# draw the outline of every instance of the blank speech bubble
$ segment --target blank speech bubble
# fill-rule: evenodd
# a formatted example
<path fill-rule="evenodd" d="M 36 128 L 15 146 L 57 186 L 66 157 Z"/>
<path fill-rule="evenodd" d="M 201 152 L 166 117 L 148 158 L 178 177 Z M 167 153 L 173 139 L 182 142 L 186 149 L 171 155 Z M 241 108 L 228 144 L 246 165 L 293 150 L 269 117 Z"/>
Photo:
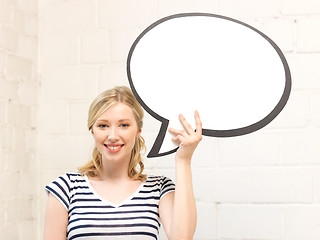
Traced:
<path fill-rule="evenodd" d="M 247 134 L 260 129 L 272 121 L 284 107 L 289 97 L 291 88 L 291 75 L 286 59 L 277 45 L 266 35 L 254 28 L 240 21 L 223 16 L 204 13 L 186 13 L 174 15 L 158 20 L 143 31 L 134 42 L 129 52 L 127 62 L 127 72 L 130 86 L 136 98 L 147 112 L 162 123 L 158 136 L 147 157 L 153 157 L 166 155 L 176 151 L 177 145 L 171 139 L 171 134 L 167 132 L 168 127 L 183 129 L 177 114 L 182 113 L 194 128 L 194 110 L 198 110 L 203 124 L 203 136 L 229 137 Z"/>

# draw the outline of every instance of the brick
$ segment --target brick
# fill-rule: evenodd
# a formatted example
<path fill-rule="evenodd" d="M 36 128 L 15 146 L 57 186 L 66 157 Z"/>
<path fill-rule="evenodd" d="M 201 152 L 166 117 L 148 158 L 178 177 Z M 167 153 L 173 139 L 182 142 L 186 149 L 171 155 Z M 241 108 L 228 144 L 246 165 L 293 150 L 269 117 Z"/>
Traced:
<path fill-rule="evenodd" d="M 80 135 L 70 136 L 63 136 L 58 135 L 56 136 L 45 135 L 40 138 L 40 149 L 39 155 L 45 169 L 59 170 L 60 169 L 68 169 L 69 171 L 73 171 L 78 167 L 89 161 L 92 151 L 92 147 L 94 143 L 92 137 L 88 135 L 84 136 Z"/>
<path fill-rule="evenodd" d="M 3 53 L 0 49 L 0 72 L 2 72 L 4 68 L 5 64 L 5 56 L 4 51 Z"/>
<path fill-rule="evenodd" d="M 91 103 L 88 101 L 84 102 L 73 102 L 69 103 L 70 114 L 69 121 L 69 125 L 70 133 L 73 134 L 88 134 L 89 132 L 87 125 L 88 111 Z"/>
<path fill-rule="evenodd" d="M 313 93 L 311 96 L 311 119 L 313 126 L 318 127 L 320 127 L 320 92 L 316 92 L 318 93 Z"/>
<path fill-rule="evenodd" d="M 243 168 L 226 168 L 202 169 L 204 168 L 198 169 L 197 168 L 193 170 L 194 193 L 196 197 L 199 201 L 214 202 L 234 202 L 248 202 L 250 195 L 250 186 L 248 170 Z"/>
<path fill-rule="evenodd" d="M 9 172 L 14 173 L 19 173 L 26 170 L 26 169 L 30 169 L 30 168 L 32 164 L 32 157 L 31 153 L 26 152 L 26 150 L 20 148 L 18 152 L 17 149 L 12 149 L 12 150 L 8 152 L 8 162 L 7 167 Z"/>
<path fill-rule="evenodd" d="M 68 124 L 69 120 L 68 115 L 68 106 L 66 102 L 61 102 L 55 101 L 57 102 L 43 102 L 41 106 L 41 109 L 39 113 L 40 117 L 39 126 L 41 132 L 47 134 L 66 134 L 68 131 Z"/>
<path fill-rule="evenodd" d="M 0 5 L 0 25 L 5 26 L 3 25 L 8 25 L 9 21 L 10 22 L 12 14 L 13 14 L 13 7 L 10 5 L 4 2 L 1 2 Z"/>
<path fill-rule="evenodd" d="M 43 36 L 42 42 L 42 46 L 40 50 L 42 53 L 42 58 L 43 66 L 54 66 L 54 65 L 58 66 L 75 64 L 79 63 L 79 50 L 80 42 L 78 34 L 65 34 L 63 35 L 49 35 Z"/>
<path fill-rule="evenodd" d="M 7 124 L 5 125 L 0 125 L 0 130 L 1 128 L 0 135 L 1 143 L 3 148 L 13 148 L 13 134 L 14 128 L 11 126 Z"/>
<path fill-rule="evenodd" d="M 290 52 L 294 50 L 294 45 L 295 33 L 296 25 L 294 20 L 292 19 L 264 19 L 259 21 L 260 23 L 258 29 L 259 30 L 265 34 L 280 48 L 282 52 Z"/>
<path fill-rule="evenodd" d="M 37 181 L 38 176 L 36 172 L 33 170 L 29 171 L 25 171 L 21 173 L 20 177 L 21 181 L 18 183 L 20 184 L 19 187 L 21 195 L 28 198 L 27 200 L 29 205 L 32 206 L 32 201 L 34 201 L 34 199 L 32 199 L 32 196 L 35 196 L 37 193 L 37 188 L 35 187 L 31 187 L 29 186 L 34 186 Z M 31 212 L 26 213 L 25 216 L 26 219 L 33 217 L 36 215 L 31 207 L 28 209 L 31 209 Z"/>
<path fill-rule="evenodd" d="M 217 166 L 218 162 L 217 156 L 218 148 L 218 142 L 217 138 L 216 138 L 204 136 L 202 140 L 197 147 L 193 155 L 192 162 L 192 167 L 195 168 L 209 167 L 213 167 Z"/>
<path fill-rule="evenodd" d="M 21 221 L 19 224 L 19 238 L 21 239 L 30 240 L 36 239 L 40 238 L 37 236 L 36 237 L 38 228 L 36 220 L 33 219 L 29 220 Z"/>
<path fill-rule="evenodd" d="M 26 1 L 19 1 L 19 5 L 23 12 L 24 12 L 29 15 L 34 15 L 38 14 L 38 1 L 36 0 L 30 0 Z"/>
<path fill-rule="evenodd" d="M 19 97 L 20 101 L 24 103 L 25 105 L 29 105 L 28 106 L 37 104 L 38 100 L 38 86 L 37 82 L 31 82 L 24 83 L 24 82 L 19 84 Z"/>
<path fill-rule="evenodd" d="M 268 132 L 264 132 L 262 129 L 257 132 L 253 133 L 242 136 L 229 138 L 222 138 L 218 140 L 218 164 L 221 166 L 254 166 L 271 165 L 275 165 L 279 164 L 280 160 L 280 154 L 279 137 L 277 133 Z"/>
<path fill-rule="evenodd" d="M 19 47 L 19 37 L 18 32 L 5 27 L 0 29 L 0 48 L 3 48 L 9 51 L 17 52 Z"/>
<path fill-rule="evenodd" d="M 16 223 L 5 223 L 4 225 L 0 226 L 0 231 L 3 239 L 18 240 L 19 240 L 19 231 L 18 233 Z"/>
<path fill-rule="evenodd" d="M 6 112 L 7 110 L 5 101 L 0 100 L 0 123 L 2 123 L 6 122 L 6 117 L 7 113 Z"/>
<path fill-rule="evenodd" d="M 5 188 L 6 192 L 6 198 L 7 200 L 11 198 L 13 198 L 14 199 L 19 191 L 19 182 L 20 180 L 19 173 L 15 172 L 8 171 L 7 173 L 11 173 L 6 175 L 6 181 L 5 179 L 6 184 Z"/>
<path fill-rule="evenodd" d="M 14 102 L 9 102 L 8 105 L 8 122 L 19 126 L 26 127 L 30 126 L 31 120 L 31 114 L 30 107 L 28 107 L 22 104 Z"/>
<path fill-rule="evenodd" d="M 313 191 L 312 186 L 312 168 L 296 168 L 282 167 L 280 168 L 271 168 L 251 169 L 250 172 L 252 194 L 252 202 L 265 203 L 311 203 Z"/>
<path fill-rule="evenodd" d="M 143 29 L 139 28 L 132 28 L 134 27 L 127 29 L 119 29 L 111 30 L 110 37 L 110 41 L 111 47 L 110 45 L 111 52 L 110 50 L 111 57 L 111 61 L 114 62 L 125 62 L 127 59 L 128 54 L 130 49 L 132 45 Z"/>
<path fill-rule="evenodd" d="M 32 76 L 33 68 L 33 62 L 24 58 L 11 55 L 8 55 L 7 60 L 6 69 L 6 73 L 10 75 L 12 75 L 18 77 L 18 78 L 26 81 L 30 81 Z"/>
<path fill-rule="evenodd" d="M 147 27 L 157 19 L 157 8 L 158 4 L 156 0 L 138 0 L 134 1 L 126 0 L 118 0 L 116 5 L 112 0 L 99 0 L 99 26 L 114 29 L 126 28 L 130 28 L 140 26 Z"/>
<path fill-rule="evenodd" d="M 218 239 L 218 227 L 217 216 L 218 214 L 216 205 L 212 203 L 202 202 L 198 202 L 196 203 L 197 207 L 197 228 L 195 234 L 194 239 L 200 239 L 204 240 L 209 239 Z"/>
<path fill-rule="evenodd" d="M 281 233 L 281 211 L 280 207 L 267 205 L 248 205 L 240 204 L 242 205 L 230 204 L 224 204 L 219 207 L 219 215 L 220 229 L 219 227 L 220 238 L 233 239 L 280 239 Z"/>
<path fill-rule="evenodd" d="M 96 96 L 97 76 L 97 69 L 94 67 L 62 67 L 60 68 L 50 68 L 43 70 L 42 85 L 42 98 L 46 99 L 46 101 L 53 101 L 71 99 L 88 99 L 92 100 Z"/>
<path fill-rule="evenodd" d="M 308 126 L 310 123 L 310 100 L 309 93 L 304 91 L 298 91 L 292 90 L 290 94 L 289 99 L 284 108 L 280 113 L 267 127 L 269 129 L 285 129 L 302 128 Z"/>
<path fill-rule="evenodd" d="M 109 35 L 108 31 L 101 31 L 97 32 L 88 32 L 84 33 L 81 37 L 81 62 L 86 63 L 95 63 L 106 62 L 110 60 L 110 48 Z"/>
<path fill-rule="evenodd" d="M 18 198 L 12 199 L 11 197 L 10 201 L 7 202 L 7 221 L 13 221 L 19 218 L 20 213 L 21 209 L 21 204 Z"/>
<path fill-rule="evenodd" d="M 313 52 L 320 51 L 320 35 L 314 33 L 317 31 L 317 30 L 320 24 L 320 17 L 316 16 L 314 17 L 309 17 L 301 18 L 297 19 L 297 52 Z"/>
<path fill-rule="evenodd" d="M 282 0 L 280 1 L 280 5 L 281 13 L 285 15 L 306 15 L 320 13 L 320 5 L 319 1 L 315 0 L 298 1 Z"/>
<path fill-rule="evenodd" d="M 18 31 L 19 32 L 23 32 L 25 27 L 25 14 L 20 8 L 16 7 L 15 6 L 11 20 L 9 23 L 9 27 Z"/>
<path fill-rule="evenodd" d="M 294 54 L 287 55 L 287 60 L 290 68 L 292 79 L 293 88 L 299 90 L 307 90 L 311 89 L 320 88 L 320 80 L 319 82 L 320 74 L 320 69 L 318 68 L 318 64 L 320 60 L 320 54 L 314 53 L 308 54 Z"/>
<path fill-rule="evenodd" d="M 101 92 L 116 86 L 120 86 L 124 85 L 128 86 L 129 84 L 126 72 L 126 65 L 124 62 L 114 63 L 113 62 L 102 66 L 99 70 L 99 84 L 98 88 Z"/>
<path fill-rule="evenodd" d="M 320 201 L 320 168 L 318 167 L 314 167 L 313 172 L 313 198 L 315 203 L 319 203 Z"/>
<path fill-rule="evenodd" d="M 0 210 L 2 214 L 0 216 L 0 228 L 1 230 L 1 226 L 4 225 L 5 221 L 5 216 L 6 208 L 5 201 L 1 199 L 0 200 Z M 1 173 L 0 176 L 0 178 L 2 181 L 1 177 Z"/>
<path fill-rule="evenodd" d="M 263 18 L 270 18 L 279 16 L 278 2 L 275 0 L 267 1 L 269 0 L 258 0 L 260 1 L 252 0 L 239 1 L 235 0 L 218 0 L 218 12 L 223 15 L 238 19 Z"/>
<path fill-rule="evenodd" d="M 158 3 L 158 11 L 161 18 L 164 17 L 174 14 L 188 12 L 215 12 L 217 9 L 217 1 L 207 0 L 196 1 L 190 0 L 163 0 Z"/>
<path fill-rule="evenodd" d="M 19 125 L 20 121 L 21 122 L 20 118 L 21 118 L 22 107 L 21 104 L 15 102 L 9 101 L 8 106 L 8 122 L 12 124 Z"/>
<path fill-rule="evenodd" d="M 281 141 L 282 155 L 282 163 L 288 165 L 292 165 L 297 164 L 301 165 L 314 164 L 319 164 L 320 160 L 320 149 L 318 145 L 320 138 L 320 129 L 312 128 L 308 129 L 294 130 L 287 132 L 282 133 Z"/>
<path fill-rule="evenodd" d="M 27 15 L 26 17 L 25 28 L 25 32 L 27 35 L 37 37 L 38 35 L 38 16 L 31 15 Z"/>
<path fill-rule="evenodd" d="M 4 172 L 5 168 L 5 164 L 7 161 L 3 148 L 4 149 L 3 145 L 2 147 L 1 136 L 1 132 L 0 133 L 0 165 L 1 163 L 0 168 L 0 180 L 3 180 L 3 176 L 4 177 L 2 173 Z M 0 199 L 1 201 L 1 197 Z M 0 130 L 1 131 L 1 128 Z"/>
<path fill-rule="evenodd" d="M 21 56 L 27 59 L 35 61 L 37 58 L 38 50 L 37 52 L 38 46 L 38 39 L 35 37 L 28 36 L 24 35 L 20 35 L 20 52 Z"/>
<path fill-rule="evenodd" d="M 26 138 L 25 129 L 19 126 L 16 126 L 14 129 L 13 133 L 14 141 L 14 146 L 20 149 L 20 150 L 24 150 L 27 148 L 25 148 L 27 140 Z"/>
<path fill-rule="evenodd" d="M 37 147 L 37 140 L 39 132 L 37 129 L 26 129 L 25 132 L 26 139 L 27 139 L 25 148 L 26 148 L 27 151 L 36 151 Z"/>
<path fill-rule="evenodd" d="M 297 240 L 301 240 L 305 239 L 312 240 L 316 240 L 320 238 L 320 227 L 319 229 L 320 221 L 320 207 L 317 205 L 295 205 L 284 207 L 283 214 L 283 231 L 284 239 Z"/>
<path fill-rule="evenodd" d="M 41 32 L 53 32 L 70 31 L 74 31 L 92 29 L 96 28 L 97 24 L 96 17 L 97 19 L 96 1 L 86 0 L 71 0 L 69 1 L 47 1 L 41 4 L 41 10 L 42 14 L 41 23 Z"/>

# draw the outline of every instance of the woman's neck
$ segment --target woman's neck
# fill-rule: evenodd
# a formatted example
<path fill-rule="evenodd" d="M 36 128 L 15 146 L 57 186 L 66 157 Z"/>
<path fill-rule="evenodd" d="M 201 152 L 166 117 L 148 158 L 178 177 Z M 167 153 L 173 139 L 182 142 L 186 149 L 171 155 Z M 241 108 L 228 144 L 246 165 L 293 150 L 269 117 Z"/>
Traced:
<path fill-rule="evenodd" d="M 117 162 L 110 161 L 103 159 L 102 160 L 102 167 L 101 172 L 99 177 L 101 180 L 116 181 L 130 180 L 129 175 L 128 177 L 129 161 L 125 161 Z"/>

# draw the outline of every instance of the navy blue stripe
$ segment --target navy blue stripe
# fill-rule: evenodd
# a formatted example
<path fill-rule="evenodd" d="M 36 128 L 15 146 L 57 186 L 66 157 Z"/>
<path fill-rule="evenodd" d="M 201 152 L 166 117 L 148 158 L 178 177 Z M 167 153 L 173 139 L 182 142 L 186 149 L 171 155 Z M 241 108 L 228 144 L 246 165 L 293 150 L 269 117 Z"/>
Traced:
<path fill-rule="evenodd" d="M 161 190 L 157 189 L 153 189 L 155 190 L 146 191 L 142 191 L 141 189 L 140 193 L 147 193 L 158 192 Z"/>
<path fill-rule="evenodd" d="M 160 197 L 160 198 L 166 193 L 169 191 L 175 191 L 175 188 L 171 188 L 167 189 L 165 191 L 161 192 Z"/>
<path fill-rule="evenodd" d="M 173 184 L 171 183 L 173 182 L 169 179 L 168 179 L 162 183 L 162 185 L 161 190 L 163 190 L 163 187 L 164 189 L 169 182 L 169 185 Z"/>
<path fill-rule="evenodd" d="M 72 240 L 76 238 L 86 237 L 91 236 L 122 236 L 139 235 L 145 235 L 153 237 L 155 239 L 157 239 L 157 236 L 154 234 L 146 232 L 113 232 L 111 233 L 90 233 L 78 234 L 71 237 L 70 240 Z"/>
<path fill-rule="evenodd" d="M 153 228 L 157 230 L 158 230 L 157 226 L 155 226 L 151 224 L 141 224 L 137 223 L 139 224 L 103 224 L 99 225 L 93 224 L 80 225 L 70 228 L 69 233 L 73 231 L 74 230 L 82 228 L 119 228 L 123 227 L 127 228 L 136 227 L 148 227 Z"/>
<path fill-rule="evenodd" d="M 69 192 L 70 192 L 70 188 L 71 189 L 68 183 L 64 178 L 60 176 L 59 179 L 60 179 L 64 182 L 67 187 Z"/>
<path fill-rule="evenodd" d="M 66 198 L 67 198 L 68 202 L 70 202 L 69 196 L 68 195 L 64 188 L 57 182 L 55 181 L 52 183 L 54 184 L 62 191 Z M 62 199 L 62 196 L 61 197 Z"/>
<path fill-rule="evenodd" d="M 71 190 L 82 189 L 89 189 L 89 187 L 87 186 L 76 186 L 72 188 L 71 187 L 70 192 Z"/>
<path fill-rule="evenodd" d="M 175 185 L 172 183 L 170 184 L 168 184 L 164 186 L 161 188 L 161 192 L 167 188 L 173 187 L 174 189 Z"/>
<path fill-rule="evenodd" d="M 120 206 L 121 207 L 154 207 L 158 208 L 158 205 L 156 204 L 125 204 Z"/>
<path fill-rule="evenodd" d="M 67 207 L 69 207 L 67 202 L 59 195 L 61 194 L 59 194 L 53 189 L 48 186 L 46 186 L 46 189 L 50 192 L 51 192 L 63 202 L 67 209 L 69 208 Z"/>
<path fill-rule="evenodd" d="M 79 183 L 83 182 L 87 182 L 86 181 L 82 179 L 80 180 L 76 179 L 74 180 L 69 180 L 73 183 L 78 183 L 81 182 Z"/>
<path fill-rule="evenodd" d="M 69 225 L 73 223 L 74 222 L 76 222 L 82 220 L 87 220 L 104 221 L 116 221 L 120 220 L 121 221 L 126 220 L 143 219 L 148 219 L 156 222 L 160 228 L 160 222 L 155 218 L 143 216 L 138 216 L 140 217 L 132 217 L 116 218 L 79 218 L 69 221 Z"/>
<path fill-rule="evenodd" d="M 83 209 L 81 208 L 87 209 L 91 208 L 92 209 L 102 209 L 111 208 L 115 208 L 112 206 L 109 205 L 105 206 L 78 206 L 72 207 L 69 211 L 70 214 L 73 210 L 78 209 Z"/>
<path fill-rule="evenodd" d="M 99 199 L 86 199 L 78 198 L 80 199 L 75 199 L 71 201 L 71 204 L 77 202 L 101 202 L 101 200 Z"/>
<path fill-rule="evenodd" d="M 81 176 L 80 173 L 69 173 L 65 174 L 69 177 L 70 180 L 70 176 Z"/>
<path fill-rule="evenodd" d="M 91 192 L 77 192 L 73 194 L 72 194 L 70 198 L 71 199 L 76 196 L 79 196 L 84 195 L 86 196 L 91 195 L 95 195 Z"/>
<path fill-rule="evenodd" d="M 82 215 L 97 214 L 101 214 L 99 215 L 103 214 L 107 215 L 120 214 L 139 213 L 151 213 L 157 215 L 155 216 L 159 216 L 159 213 L 154 211 L 148 210 L 137 210 L 135 211 L 126 211 L 110 212 L 81 212 L 83 213 L 77 212 L 70 214 L 73 215 Z"/>
<path fill-rule="evenodd" d="M 148 197 L 133 197 L 132 200 L 150 200 L 151 199 L 158 200 L 161 198 L 158 196 L 152 196 Z"/>

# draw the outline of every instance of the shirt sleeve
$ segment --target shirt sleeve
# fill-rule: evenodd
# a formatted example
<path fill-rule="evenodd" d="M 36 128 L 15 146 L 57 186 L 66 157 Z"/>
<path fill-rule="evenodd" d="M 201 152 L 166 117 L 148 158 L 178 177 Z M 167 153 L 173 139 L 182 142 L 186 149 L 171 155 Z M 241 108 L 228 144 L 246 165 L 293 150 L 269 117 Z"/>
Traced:
<path fill-rule="evenodd" d="M 70 203 L 70 182 L 71 184 L 70 178 L 67 174 L 61 176 L 56 179 L 51 183 L 44 187 L 48 194 L 51 193 L 54 195 L 67 210 L 68 211 Z"/>
<path fill-rule="evenodd" d="M 165 195 L 170 192 L 173 191 L 175 191 L 175 185 L 171 179 L 167 177 L 162 177 L 162 182 L 160 192 L 160 199 Z"/>

